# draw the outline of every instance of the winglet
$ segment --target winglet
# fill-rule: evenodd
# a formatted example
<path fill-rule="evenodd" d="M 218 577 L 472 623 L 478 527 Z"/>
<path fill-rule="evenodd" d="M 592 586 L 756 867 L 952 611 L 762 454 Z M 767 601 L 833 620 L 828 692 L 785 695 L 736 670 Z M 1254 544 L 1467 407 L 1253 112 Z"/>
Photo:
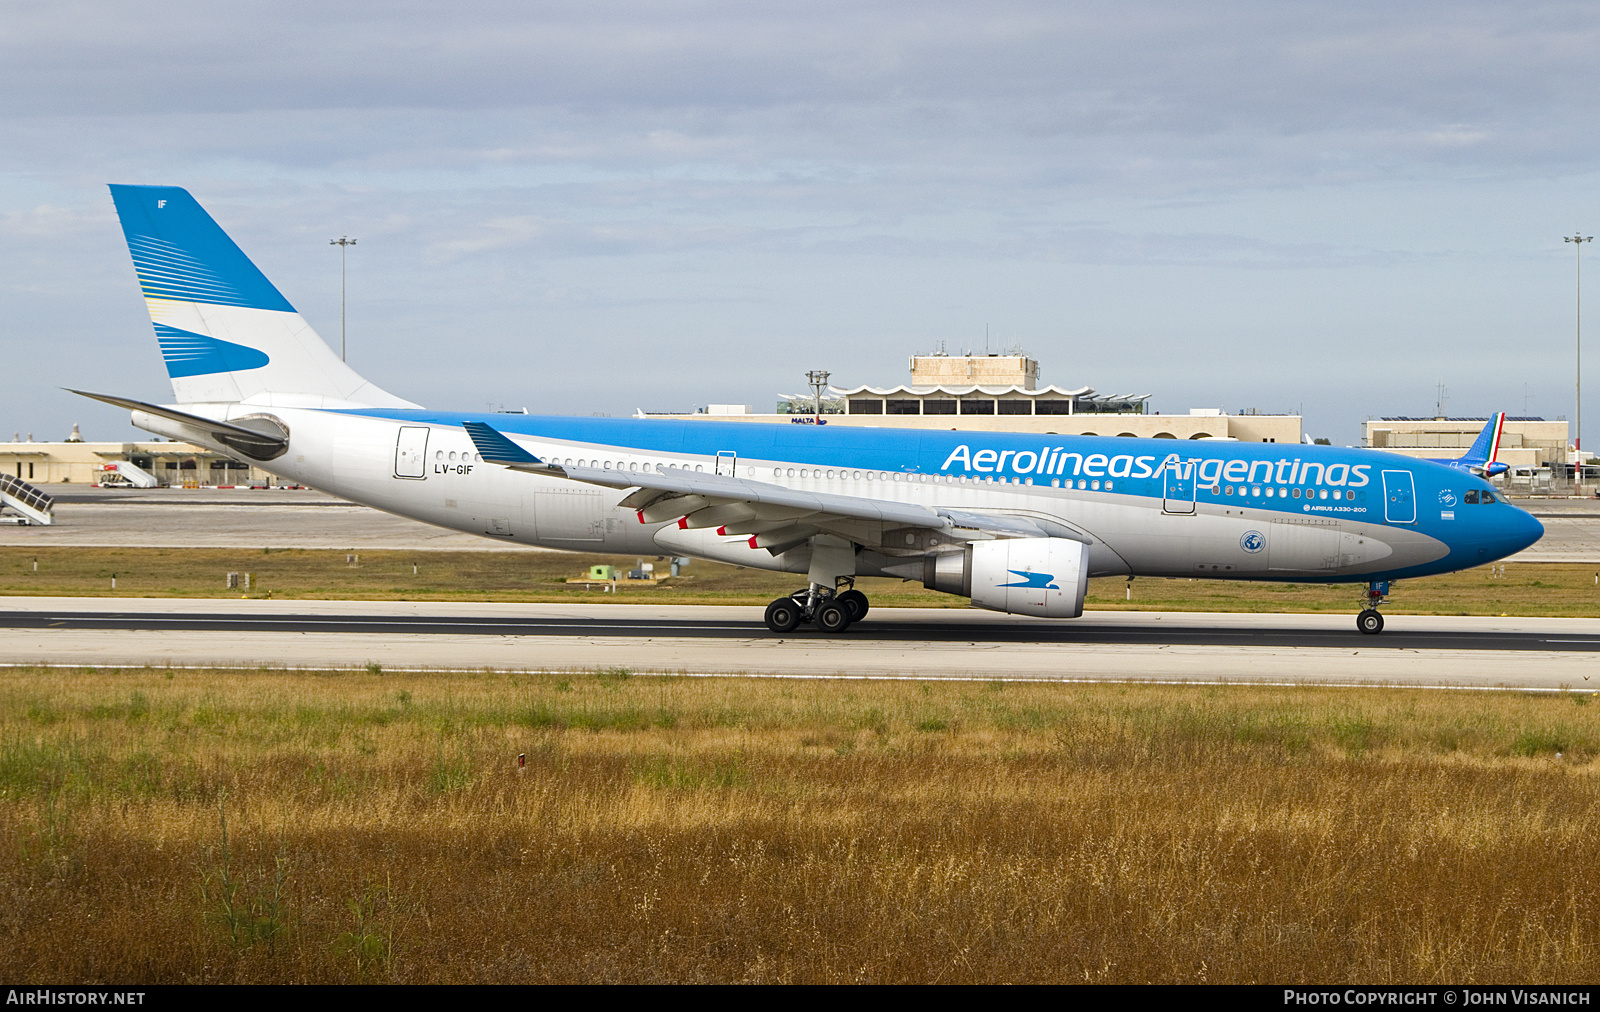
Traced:
<path fill-rule="evenodd" d="M 531 454 L 489 425 L 480 422 L 464 421 L 463 426 L 479 453 L 485 461 L 502 464 L 520 470 L 553 471 L 557 469 Z"/>

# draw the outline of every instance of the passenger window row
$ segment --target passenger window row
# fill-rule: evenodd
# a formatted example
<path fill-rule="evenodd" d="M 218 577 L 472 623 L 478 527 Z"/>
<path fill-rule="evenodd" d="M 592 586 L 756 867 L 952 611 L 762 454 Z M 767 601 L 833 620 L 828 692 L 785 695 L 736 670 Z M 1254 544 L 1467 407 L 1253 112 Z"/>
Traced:
<path fill-rule="evenodd" d="M 1337 489 L 1296 488 L 1252 486 L 1236 486 L 1229 485 L 1221 488 L 1221 494 L 1229 496 L 1233 495 L 1268 498 L 1274 497 L 1316 499 L 1340 499 L 1353 500 L 1357 497 L 1355 491 L 1347 489 L 1343 490 Z M 1212 485 L 1209 490 L 1212 495 L 1219 494 L 1218 485 Z"/>
<path fill-rule="evenodd" d="M 664 462 L 659 465 L 652 462 L 626 462 L 621 460 L 601 459 L 581 459 L 565 458 L 561 465 L 593 468 L 653 472 L 658 466 L 667 467 L 677 467 L 703 473 L 703 465 L 695 465 L 691 468 L 686 464 L 676 464 L 672 462 Z"/>

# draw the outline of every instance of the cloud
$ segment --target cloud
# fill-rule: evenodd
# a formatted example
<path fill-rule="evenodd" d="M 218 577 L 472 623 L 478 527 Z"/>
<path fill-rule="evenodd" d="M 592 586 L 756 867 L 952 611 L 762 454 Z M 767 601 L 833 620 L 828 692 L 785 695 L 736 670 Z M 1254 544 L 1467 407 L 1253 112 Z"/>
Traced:
<path fill-rule="evenodd" d="M 365 350 L 385 341 L 377 381 L 439 404 L 489 383 L 509 403 L 523 383 L 555 410 L 621 410 L 570 379 L 599 360 L 617 388 L 649 388 L 668 375 L 680 400 L 760 400 L 770 373 L 851 358 L 868 382 L 892 381 L 906 347 L 969 339 L 990 322 L 1036 348 L 1061 383 L 1155 390 L 1162 397 L 1267 403 L 1286 382 L 1343 418 L 1384 411 L 1369 351 L 1394 364 L 1394 383 L 1432 389 L 1432 363 L 1471 362 L 1487 399 L 1516 372 L 1482 367 L 1514 339 L 1524 372 L 1539 378 L 1564 364 L 1570 273 L 1555 236 L 1592 204 L 1600 100 L 1585 86 L 1600 58 L 1600 16 L 1589 3 L 1029 2 L 471 2 L 8 2 L 0 22 L 0 249 L 9 264 L 0 311 L 27 340 L 27 373 L 57 383 L 99 369 L 107 382 L 161 382 L 104 182 L 186 184 L 314 322 L 335 319 L 339 287 L 326 239 L 345 232 L 362 239 L 351 259 L 352 324 Z M 417 370 L 441 335 L 463 334 L 456 370 Z M 48 393 L 9 396 L 8 411 L 53 411 Z M 678 340 L 720 363 L 662 353 Z M 1211 389 L 1250 382 L 1273 395 Z"/>
<path fill-rule="evenodd" d="M 1596 69 L 1600 24 L 1586 5 L 1218 3 L 916 3 L 755 5 L 736 3 L 467 4 L 179 3 L 12 4 L 0 33 L 0 111 L 10 116 L 295 116 L 326 142 L 317 124 L 383 117 L 376 129 L 357 128 L 323 151 L 324 159 L 362 159 L 415 148 L 383 126 L 412 119 L 442 158 L 489 164 L 653 165 L 710 162 L 750 166 L 795 159 L 816 164 L 944 165 L 955 171 L 1002 162 L 1087 164 L 1091 175 L 1159 176 L 1160 164 L 1242 182 L 1241 164 L 1223 172 L 1216 162 L 1265 162 L 1302 177 L 1341 155 L 1370 162 L 1569 161 L 1594 153 L 1591 131 L 1552 132 L 1550 125 L 1594 120 L 1593 90 L 1572 86 Z M 450 117 L 468 117 L 464 136 L 451 137 Z M 483 129 L 497 120 L 513 130 L 492 139 Z"/>

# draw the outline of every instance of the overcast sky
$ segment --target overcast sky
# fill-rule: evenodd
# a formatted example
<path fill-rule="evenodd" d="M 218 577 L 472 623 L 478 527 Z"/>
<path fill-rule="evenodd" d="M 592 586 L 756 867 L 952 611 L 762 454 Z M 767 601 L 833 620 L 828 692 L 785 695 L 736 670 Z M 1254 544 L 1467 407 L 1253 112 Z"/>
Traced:
<path fill-rule="evenodd" d="M 124 413 L 61 393 L 62 385 L 160 400 L 172 397 L 105 183 L 177 184 L 189 189 L 332 345 L 339 340 L 338 234 L 350 234 L 348 325 L 352 364 L 382 386 L 428 406 L 619 414 L 734 401 L 764 409 L 822 367 L 841 385 L 902 383 L 910 353 L 1021 346 L 1041 362 L 1043 382 L 1153 395 L 1154 409 L 1304 410 L 1307 432 L 1355 443 L 1368 415 L 1433 413 L 1441 380 L 1451 413 L 1573 414 L 1574 229 L 1598 229 L 1600 8 L 1592 3 L 974 3 L 235 2 L 89 3 L 0 0 L 0 313 L 5 323 L 0 429 L 59 440 L 76 420 L 87 438 L 134 438 Z M 1600 372 L 1593 372 L 1586 428 L 1600 447 Z"/>

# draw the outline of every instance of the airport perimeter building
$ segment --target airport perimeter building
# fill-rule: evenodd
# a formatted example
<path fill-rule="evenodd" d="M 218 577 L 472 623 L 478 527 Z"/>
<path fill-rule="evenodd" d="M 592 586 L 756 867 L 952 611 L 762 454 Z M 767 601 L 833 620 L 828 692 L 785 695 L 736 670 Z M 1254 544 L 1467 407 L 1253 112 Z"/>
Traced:
<path fill-rule="evenodd" d="M 197 487 L 235 486 L 270 483 L 268 474 L 222 454 L 185 443 L 155 440 L 140 442 L 90 442 L 70 439 L 58 442 L 34 442 L 30 436 L 26 441 L 15 436 L 11 442 L 0 442 L 0 470 L 36 485 L 121 483 L 108 466 L 123 460 L 156 477 L 164 485 Z"/>
<path fill-rule="evenodd" d="M 1424 418 L 1395 416 L 1370 419 L 1364 423 L 1364 446 L 1417 458 L 1457 458 L 1468 449 L 1487 423 L 1487 417 L 1447 417 Z M 1561 420 L 1550 421 L 1542 418 L 1508 416 L 1504 427 L 1498 459 L 1515 469 L 1537 470 L 1563 466 L 1571 462 L 1568 422 Z"/>

